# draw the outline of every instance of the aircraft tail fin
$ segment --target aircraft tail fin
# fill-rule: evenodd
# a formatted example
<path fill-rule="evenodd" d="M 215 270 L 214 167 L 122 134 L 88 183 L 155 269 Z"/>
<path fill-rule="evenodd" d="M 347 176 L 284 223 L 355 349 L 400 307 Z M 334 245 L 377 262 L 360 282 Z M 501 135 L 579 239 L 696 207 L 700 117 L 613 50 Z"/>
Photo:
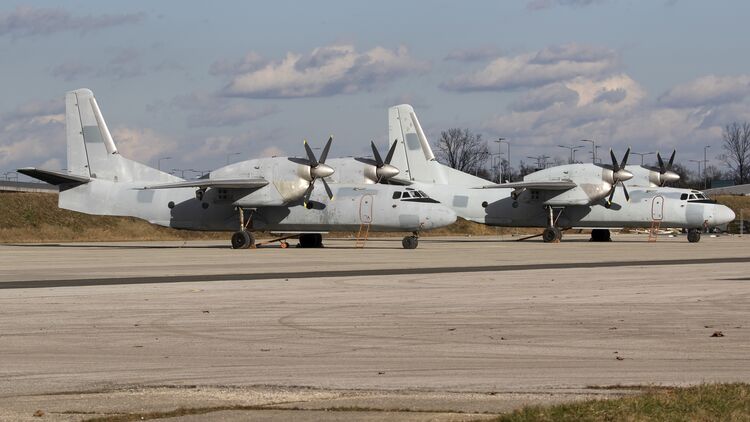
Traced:
<path fill-rule="evenodd" d="M 116 181 L 159 181 L 172 178 L 169 175 L 147 166 L 125 158 L 120 155 L 92 91 L 88 89 L 79 89 L 66 93 L 66 128 L 67 150 L 67 172 L 72 175 L 94 179 Z"/>
<path fill-rule="evenodd" d="M 391 164 L 398 168 L 402 172 L 403 177 L 411 181 L 430 183 L 444 183 L 444 178 L 439 165 L 412 107 L 406 103 L 389 108 L 389 141 L 399 143 L 394 154 Z"/>

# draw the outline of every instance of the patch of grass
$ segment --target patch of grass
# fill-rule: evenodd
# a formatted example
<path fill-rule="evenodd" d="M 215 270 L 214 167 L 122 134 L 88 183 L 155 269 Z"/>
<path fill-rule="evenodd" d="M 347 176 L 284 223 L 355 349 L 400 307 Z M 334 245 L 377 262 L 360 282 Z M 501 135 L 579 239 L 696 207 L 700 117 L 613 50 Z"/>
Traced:
<path fill-rule="evenodd" d="M 494 421 L 501 422 L 553 421 L 708 421 L 750 421 L 750 384 L 740 383 L 731 384 L 708 384 L 683 388 L 647 388 L 643 394 L 613 399 L 601 399 L 547 406 L 529 406 L 499 417 Z"/>

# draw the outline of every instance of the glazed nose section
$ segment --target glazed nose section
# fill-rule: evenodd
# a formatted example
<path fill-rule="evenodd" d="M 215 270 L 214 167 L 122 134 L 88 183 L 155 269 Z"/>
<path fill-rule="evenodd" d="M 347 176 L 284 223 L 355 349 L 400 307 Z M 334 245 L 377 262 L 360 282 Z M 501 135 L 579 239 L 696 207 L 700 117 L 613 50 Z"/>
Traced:
<path fill-rule="evenodd" d="M 714 207 L 713 218 L 713 223 L 716 225 L 721 225 L 726 224 L 734 220 L 736 216 L 734 212 L 728 207 L 723 205 L 717 205 Z"/>
<path fill-rule="evenodd" d="M 429 214 L 424 221 L 424 227 L 432 229 L 447 226 L 454 223 L 458 217 L 455 212 L 448 208 L 443 206 L 439 206 L 434 209 Z"/>

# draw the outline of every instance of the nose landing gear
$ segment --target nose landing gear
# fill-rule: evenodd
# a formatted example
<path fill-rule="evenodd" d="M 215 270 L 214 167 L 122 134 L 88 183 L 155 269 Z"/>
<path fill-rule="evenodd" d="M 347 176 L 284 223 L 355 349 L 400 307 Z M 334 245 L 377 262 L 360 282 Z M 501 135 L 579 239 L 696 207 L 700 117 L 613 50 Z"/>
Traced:
<path fill-rule="evenodd" d="M 402 240 L 402 245 L 404 249 L 416 249 L 418 246 L 418 233 L 414 231 L 413 235 L 404 237 Z"/>
<path fill-rule="evenodd" d="M 692 243 L 696 243 L 700 241 L 701 237 L 701 233 L 700 229 L 689 229 L 687 235 L 688 242 Z"/>

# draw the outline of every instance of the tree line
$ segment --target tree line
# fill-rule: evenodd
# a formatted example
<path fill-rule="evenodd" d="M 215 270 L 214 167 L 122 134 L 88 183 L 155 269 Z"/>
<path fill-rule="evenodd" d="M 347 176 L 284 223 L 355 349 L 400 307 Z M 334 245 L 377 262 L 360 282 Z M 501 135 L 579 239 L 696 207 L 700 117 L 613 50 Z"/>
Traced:
<path fill-rule="evenodd" d="M 527 163 L 520 159 L 517 169 L 502 154 L 491 154 L 488 145 L 481 135 L 464 128 L 451 128 L 442 132 L 438 140 L 436 158 L 441 162 L 458 170 L 497 182 L 519 180 L 524 176 L 539 169 L 540 163 Z M 723 128 L 721 140 L 721 154 L 715 157 L 724 164 L 723 169 L 713 165 L 708 165 L 700 171 L 694 172 L 680 162 L 674 163 L 673 170 L 681 176 L 679 187 L 703 188 L 715 180 L 730 180 L 737 184 L 750 184 L 750 122 L 733 122 Z M 565 163 L 559 158 L 547 163 L 544 157 L 545 164 L 558 165 Z"/>

